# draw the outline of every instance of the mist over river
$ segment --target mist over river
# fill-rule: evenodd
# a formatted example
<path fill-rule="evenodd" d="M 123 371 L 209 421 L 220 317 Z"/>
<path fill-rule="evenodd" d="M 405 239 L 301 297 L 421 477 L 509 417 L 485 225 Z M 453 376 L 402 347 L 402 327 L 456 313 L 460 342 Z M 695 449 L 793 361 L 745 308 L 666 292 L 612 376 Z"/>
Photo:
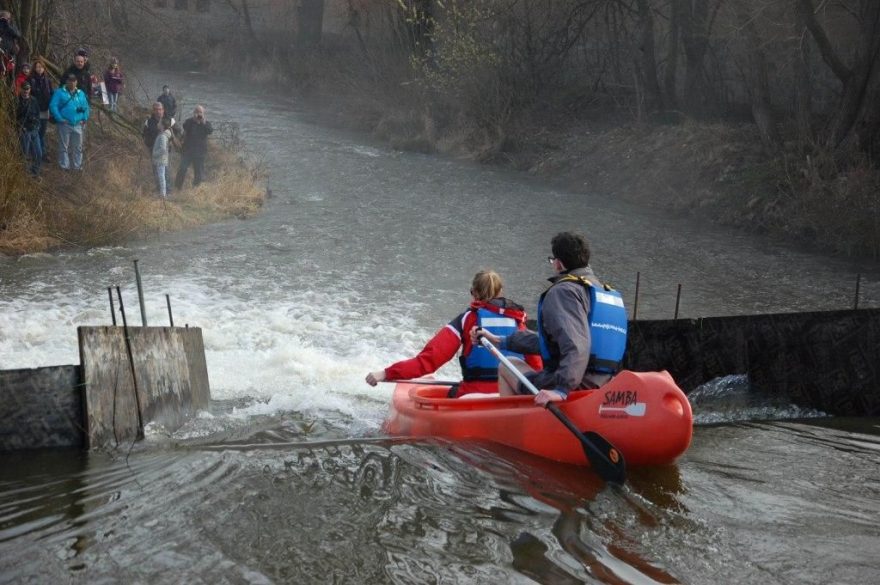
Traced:
<path fill-rule="evenodd" d="M 480 268 L 492 267 L 505 278 L 505 294 L 533 311 L 548 276 L 549 238 L 562 229 L 581 229 L 593 244 L 593 268 L 632 304 L 637 271 L 642 275 L 638 318 L 671 318 L 678 284 L 682 284 L 682 317 L 851 308 L 857 275 L 861 275 L 861 307 L 880 305 L 880 271 L 876 264 L 835 259 L 714 226 L 668 217 L 592 193 L 562 192 L 526 176 L 439 157 L 392 151 L 361 136 L 322 126 L 295 101 L 202 75 L 150 73 L 142 82 L 154 98 L 163 82 L 176 89 L 185 118 L 197 101 L 206 104 L 208 120 L 238 123 L 248 156 L 267 165 L 273 195 L 260 216 L 104 248 L 0 258 L 0 369 L 79 363 L 75 327 L 110 323 L 106 286 L 121 284 L 130 322 L 139 324 L 131 260 L 140 259 L 150 325 L 168 325 L 164 294 L 170 294 L 176 324 L 202 327 L 213 399 L 212 408 L 173 433 L 152 425 L 144 442 L 111 454 L 60 450 L 0 455 L 0 583 L 531 583 L 868 583 L 880 580 L 880 420 L 833 419 L 749 392 L 746 380 L 734 377 L 713 382 L 691 395 L 698 424 L 690 450 L 672 467 L 633 470 L 626 488 L 607 488 L 587 470 L 554 464 L 486 444 L 390 439 L 380 432 L 394 386 L 368 387 L 365 374 L 416 352 L 430 335 L 466 307 L 471 277 Z M 457 377 L 456 367 L 446 366 L 437 376 Z"/>

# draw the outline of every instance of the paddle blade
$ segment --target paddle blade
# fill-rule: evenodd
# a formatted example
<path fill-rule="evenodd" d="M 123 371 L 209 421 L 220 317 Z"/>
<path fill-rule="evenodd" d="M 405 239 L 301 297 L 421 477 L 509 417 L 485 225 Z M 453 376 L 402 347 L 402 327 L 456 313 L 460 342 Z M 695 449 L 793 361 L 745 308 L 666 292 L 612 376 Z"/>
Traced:
<path fill-rule="evenodd" d="M 597 473 L 608 482 L 621 485 L 625 482 L 626 474 L 626 466 L 623 454 L 600 435 L 590 430 L 581 434 L 581 442 L 588 460 Z"/>
<path fill-rule="evenodd" d="M 625 483 L 626 469 L 625 462 L 622 454 L 602 436 L 592 431 L 582 432 L 576 427 L 568 417 L 564 415 L 555 403 L 549 402 L 545 407 L 551 412 L 564 424 L 580 442 L 588 461 L 595 472 L 607 482 L 621 484 Z"/>

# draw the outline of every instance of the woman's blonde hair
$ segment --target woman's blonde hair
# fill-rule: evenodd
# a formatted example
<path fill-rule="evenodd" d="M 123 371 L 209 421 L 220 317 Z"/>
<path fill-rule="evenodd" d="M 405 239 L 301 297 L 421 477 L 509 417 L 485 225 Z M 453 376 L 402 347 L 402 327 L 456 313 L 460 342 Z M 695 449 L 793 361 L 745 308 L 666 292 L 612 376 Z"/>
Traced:
<path fill-rule="evenodd" d="M 492 270 L 480 270 L 474 277 L 472 282 L 471 293 L 476 300 L 486 301 L 500 296 L 503 287 L 503 283 L 499 274 Z"/>

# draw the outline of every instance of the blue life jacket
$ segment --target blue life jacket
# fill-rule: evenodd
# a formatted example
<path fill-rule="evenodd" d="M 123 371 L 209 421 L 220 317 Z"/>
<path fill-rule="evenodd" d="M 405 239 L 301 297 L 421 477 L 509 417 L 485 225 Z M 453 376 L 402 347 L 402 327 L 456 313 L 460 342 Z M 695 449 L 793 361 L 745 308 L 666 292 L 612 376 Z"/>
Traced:
<path fill-rule="evenodd" d="M 473 345 L 467 355 L 461 355 L 459 359 L 462 371 L 463 380 L 497 380 L 498 374 L 499 360 L 488 350 L 481 345 Z M 500 336 L 509 336 L 519 329 L 517 320 L 513 317 L 509 316 L 484 308 L 478 308 L 476 312 L 476 326 L 484 329 L 493 334 Z M 509 357 L 516 357 L 522 359 L 524 355 L 502 349 L 503 354 Z"/>
<path fill-rule="evenodd" d="M 591 341 L 588 371 L 615 374 L 620 368 L 626 347 L 628 320 L 621 294 L 607 285 L 602 285 L 601 289 L 585 278 L 566 274 L 552 285 L 567 281 L 579 282 L 585 286 L 590 295 L 590 310 L 588 316 L 588 324 Z M 543 300 L 549 289 L 541 295 L 537 310 L 537 326 L 541 353 L 546 369 L 553 369 L 558 366 L 560 356 L 551 355 L 542 324 Z"/>

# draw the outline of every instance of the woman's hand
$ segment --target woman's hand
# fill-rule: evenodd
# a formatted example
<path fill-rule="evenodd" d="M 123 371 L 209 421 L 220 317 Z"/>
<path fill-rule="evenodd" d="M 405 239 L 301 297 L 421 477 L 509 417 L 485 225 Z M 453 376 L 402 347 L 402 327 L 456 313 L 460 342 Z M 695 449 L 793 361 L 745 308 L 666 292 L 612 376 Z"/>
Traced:
<path fill-rule="evenodd" d="M 371 372 L 366 376 L 365 380 L 368 384 L 372 386 L 376 386 L 380 382 L 385 381 L 386 377 L 384 369 L 379 371 Z"/>
<path fill-rule="evenodd" d="M 480 337 L 484 337 L 497 346 L 502 338 L 489 332 L 484 329 L 475 326 L 471 328 L 470 333 L 471 342 L 475 345 L 479 345 L 481 343 L 479 341 Z"/>

